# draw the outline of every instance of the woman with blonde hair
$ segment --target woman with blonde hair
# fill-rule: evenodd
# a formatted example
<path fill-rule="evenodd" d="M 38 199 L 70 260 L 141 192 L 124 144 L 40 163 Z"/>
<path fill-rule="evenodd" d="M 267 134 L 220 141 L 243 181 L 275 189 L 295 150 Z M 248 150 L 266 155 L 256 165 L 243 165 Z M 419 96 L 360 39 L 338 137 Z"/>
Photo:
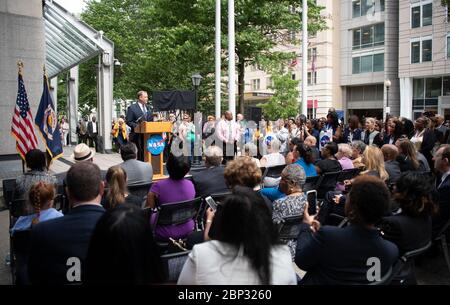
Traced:
<path fill-rule="evenodd" d="M 129 204 L 134 205 L 141 208 L 143 203 L 143 199 L 129 193 L 127 187 L 127 175 L 124 169 L 119 166 L 114 166 L 109 168 L 106 174 L 107 189 L 106 194 L 102 199 L 101 205 L 107 210 L 112 209 L 121 204 Z"/>
<path fill-rule="evenodd" d="M 382 140 L 380 136 L 380 132 L 376 130 L 376 120 L 373 118 L 368 117 L 370 118 L 366 118 L 365 123 L 365 130 L 361 135 L 361 140 L 367 145 L 376 145 L 379 147 L 381 147 L 383 143 L 382 144 Z"/>
<path fill-rule="evenodd" d="M 365 150 L 363 154 L 363 162 L 365 166 L 365 170 L 359 174 L 364 175 L 369 175 L 378 176 L 382 180 L 386 182 L 388 180 L 389 176 L 385 169 L 384 162 L 384 157 L 382 152 L 380 148 L 373 146 L 368 146 Z"/>
<path fill-rule="evenodd" d="M 111 134 L 113 138 L 114 143 L 116 143 L 118 149 L 119 149 L 125 144 L 128 142 L 128 135 L 126 125 L 124 119 L 120 118 L 119 118 L 117 122 L 114 125 L 111 131 Z"/>

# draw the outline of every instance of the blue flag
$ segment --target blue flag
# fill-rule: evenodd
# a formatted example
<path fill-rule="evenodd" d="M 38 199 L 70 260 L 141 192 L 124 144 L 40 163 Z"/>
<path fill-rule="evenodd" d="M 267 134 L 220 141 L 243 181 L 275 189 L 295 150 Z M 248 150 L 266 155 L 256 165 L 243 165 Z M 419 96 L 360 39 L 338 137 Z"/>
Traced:
<path fill-rule="evenodd" d="M 52 160 L 61 157 L 63 153 L 60 129 L 53 102 L 49 91 L 48 84 L 47 76 L 44 74 L 44 86 L 38 110 L 35 119 L 35 123 L 38 127 L 41 135 L 46 145 L 47 151 L 50 155 Z"/>

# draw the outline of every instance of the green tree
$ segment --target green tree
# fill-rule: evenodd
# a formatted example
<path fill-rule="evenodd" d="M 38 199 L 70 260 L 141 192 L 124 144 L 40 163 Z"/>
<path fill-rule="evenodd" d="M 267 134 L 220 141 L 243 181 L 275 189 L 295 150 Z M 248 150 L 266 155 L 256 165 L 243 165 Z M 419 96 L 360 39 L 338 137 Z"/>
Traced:
<path fill-rule="evenodd" d="M 82 15 L 82 19 L 98 30 L 103 30 L 106 36 L 115 43 L 115 56 L 123 65 L 115 70 L 114 98 L 126 98 L 134 97 L 136 90 L 147 90 L 192 89 L 191 74 L 198 71 L 204 78 L 199 89 L 199 110 L 213 112 L 214 76 L 214 36 L 215 0 L 101 0 L 90 1 L 86 11 Z M 257 62 L 260 56 L 269 57 L 274 55 L 273 47 L 280 43 L 299 43 L 291 38 L 290 31 L 301 31 L 301 19 L 298 11 L 301 5 L 298 0 L 236 0 L 235 7 L 236 48 L 238 80 L 239 110 L 243 110 L 245 66 Z M 308 29 L 312 34 L 325 28 L 325 20 L 319 15 L 322 8 L 308 0 L 310 7 L 308 13 L 310 20 Z M 227 67 L 227 1 L 222 1 L 222 41 L 223 69 Z M 95 88 L 91 71 L 81 69 L 80 73 L 83 84 L 90 84 L 90 88 Z M 92 93 L 96 90 L 85 89 Z"/>
<path fill-rule="evenodd" d="M 292 59 L 292 54 L 284 53 L 277 53 L 275 58 L 270 58 L 260 59 L 261 64 L 265 70 L 271 73 L 272 84 L 269 88 L 274 90 L 274 94 L 267 103 L 260 104 L 263 110 L 264 116 L 270 120 L 275 120 L 279 118 L 285 118 L 294 117 L 297 115 L 299 107 L 298 101 L 299 91 L 298 89 L 300 81 L 292 79 L 293 67 L 289 64 Z"/>

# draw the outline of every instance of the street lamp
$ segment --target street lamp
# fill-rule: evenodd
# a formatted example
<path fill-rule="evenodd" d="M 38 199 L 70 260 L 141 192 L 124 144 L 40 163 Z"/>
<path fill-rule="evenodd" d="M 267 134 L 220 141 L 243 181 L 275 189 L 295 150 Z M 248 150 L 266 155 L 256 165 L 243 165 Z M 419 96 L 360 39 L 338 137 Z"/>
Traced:
<path fill-rule="evenodd" d="M 196 126 L 195 134 L 194 147 L 194 155 L 192 161 L 192 166 L 195 167 L 200 167 L 201 165 L 201 160 L 202 156 L 197 156 L 197 155 L 199 151 L 199 138 L 202 138 L 197 136 L 201 130 L 201 126 Z M 195 112 L 197 108 L 198 98 L 198 87 L 200 86 L 201 80 L 204 78 L 198 73 L 194 73 L 191 77 L 195 92 Z M 194 117 L 194 124 L 196 124 L 197 123 Z"/>
<path fill-rule="evenodd" d="M 390 111 L 389 104 L 389 90 L 391 85 L 391 81 L 388 79 L 386 79 L 384 83 L 384 84 L 386 88 L 386 118 L 387 120 Z"/>

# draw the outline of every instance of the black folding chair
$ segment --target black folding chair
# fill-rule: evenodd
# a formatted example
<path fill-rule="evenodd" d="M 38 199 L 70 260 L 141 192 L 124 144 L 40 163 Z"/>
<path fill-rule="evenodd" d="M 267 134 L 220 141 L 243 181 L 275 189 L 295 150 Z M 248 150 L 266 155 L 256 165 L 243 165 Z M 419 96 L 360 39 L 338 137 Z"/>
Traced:
<path fill-rule="evenodd" d="M 303 187 L 303 191 L 306 192 L 312 190 L 316 190 L 317 184 L 319 180 L 320 176 L 309 176 L 311 177 L 307 177 L 305 183 Z"/>
<path fill-rule="evenodd" d="M 343 182 L 346 180 L 350 180 L 357 176 L 360 172 L 361 170 L 358 168 L 352 168 L 354 169 L 349 169 L 341 171 L 338 177 L 337 181 L 339 182 Z"/>
<path fill-rule="evenodd" d="M 179 252 L 174 253 L 161 255 L 162 262 L 163 262 L 165 277 L 165 283 L 176 284 L 181 272 L 191 250 Z"/>
<path fill-rule="evenodd" d="M 434 239 L 434 242 L 438 243 L 441 246 L 446 263 L 449 270 L 450 272 L 450 263 L 449 246 L 447 242 L 446 232 L 450 227 L 450 219 L 443 227 L 439 232 Z"/>
<path fill-rule="evenodd" d="M 147 201 L 147 196 L 152 184 L 151 182 L 149 183 L 133 185 L 129 185 L 128 188 L 129 193 L 136 196 L 140 198 L 142 198 L 142 206 L 145 205 L 146 199 Z"/>
<path fill-rule="evenodd" d="M 293 215 L 295 216 L 284 217 L 282 221 L 278 226 L 279 238 L 282 239 L 294 239 L 296 240 L 300 231 L 300 226 L 303 222 L 303 215 Z"/>
<path fill-rule="evenodd" d="M 423 254 L 431 247 L 432 243 L 430 240 L 426 245 L 420 248 L 404 253 L 399 259 L 396 263 L 393 268 L 392 274 L 389 283 L 393 284 L 402 285 L 416 285 L 417 283 L 415 272 L 415 258 Z"/>
<path fill-rule="evenodd" d="M 181 224 L 186 222 L 192 219 L 192 220 L 196 221 L 202 201 L 201 197 L 198 197 L 191 200 L 183 201 L 174 203 L 162 204 L 156 208 L 155 227 L 160 226 L 168 226 Z M 161 247 L 163 252 L 166 250 L 169 244 L 168 242 L 157 241 L 157 244 Z"/>
<path fill-rule="evenodd" d="M 15 183 L 16 179 L 15 178 L 13 179 L 6 179 L 2 180 L 2 188 L 4 201 L 6 206 L 8 207 L 10 202 L 13 200 L 14 193 L 15 187 Z"/>
<path fill-rule="evenodd" d="M 281 165 L 269 167 L 266 168 L 264 173 L 263 176 L 263 181 L 265 177 L 276 178 L 280 178 L 283 170 L 286 166 L 285 164 L 283 165 Z"/>
<path fill-rule="evenodd" d="M 338 178 L 341 173 L 341 171 L 337 172 L 328 172 L 320 176 L 317 186 L 318 198 L 321 202 L 324 198 L 326 193 L 335 189 L 338 179 Z"/>
<path fill-rule="evenodd" d="M 11 261 L 10 263 L 12 279 L 12 285 L 25 285 L 30 284 L 28 276 L 28 259 L 30 250 L 31 238 L 31 229 L 27 230 L 17 231 L 10 235 L 10 255 Z"/>

